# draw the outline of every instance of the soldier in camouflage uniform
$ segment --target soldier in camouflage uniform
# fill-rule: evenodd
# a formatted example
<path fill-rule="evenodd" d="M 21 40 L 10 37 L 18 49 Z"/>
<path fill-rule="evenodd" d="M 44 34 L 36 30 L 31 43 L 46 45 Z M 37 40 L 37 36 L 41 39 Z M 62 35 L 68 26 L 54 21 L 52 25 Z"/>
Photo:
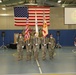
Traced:
<path fill-rule="evenodd" d="M 40 27 L 39 33 L 40 43 L 39 47 L 41 50 L 41 45 L 43 37 L 42 29 Z"/>
<path fill-rule="evenodd" d="M 49 43 L 48 43 L 49 55 L 50 59 L 52 59 L 54 54 L 55 48 L 55 43 L 56 45 L 55 39 L 52 34 L 50 34 L 50 38 L 48 40 Z"/>
<path fill-rule="evenodd" d="M 31 45 L 31 50 L 33 55 L 34 55 L 33 44 L 33 40 L 35 36 L 35 30 L 32 29 L 32 31 L 30 33 Z"/>
<path fill-rule="evenodd" d="M 25 32 L 25 30 L 22 31 L 22 35 L 24 38 Z"/>
<path fill-rule="evenodd" d="M 35 60 L 38 60 L 39 50 L 39 44 L 40 42 L 39 37 L 37 37 L 36 33 L 35 36 L 33 39 L 33 45 L 34 57 Z"/>
<path fill-rule="evenodd" d="M 17 39 L 17 48 L 18 56 L 18 60 L 24 59 L 23 58 L 23 53 L 24 41 L 24 36 L 23 38 L 22 34 L 19 34 L 18 38 Z"/>
<path fill-rule="evenodd" d="M 27 54 L 26 58 L 27 60 L 31 60 L 32 52 L 31 46 L 32 42 L 31 41 L 31 37 L 30 39 L 25 41 L 26 45 L 26 56 Z"/>
<path fill-rule="evenodd" d="M 47 37 L 43 37 L 41 41 L 41 45 L 42 53 L 42 59 L 45 60 L 46 58 L 46 54 L 47 48 L 48 38 Z"/>

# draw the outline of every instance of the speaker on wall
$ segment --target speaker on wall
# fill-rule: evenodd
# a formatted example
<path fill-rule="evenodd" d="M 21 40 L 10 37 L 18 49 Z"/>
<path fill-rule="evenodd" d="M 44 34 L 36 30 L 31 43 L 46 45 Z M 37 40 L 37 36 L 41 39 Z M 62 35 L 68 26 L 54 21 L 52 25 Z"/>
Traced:
<path fill-rule="evenodd" d="M 56 32 L 57 36 L 60 36 L 60 31 L 58 31 Z"/>
<path fill-rule="evenodd" d="M 5 37 L 5 33 L 6 32 L 2 31 L 1 36 L 4 37 Z"/>

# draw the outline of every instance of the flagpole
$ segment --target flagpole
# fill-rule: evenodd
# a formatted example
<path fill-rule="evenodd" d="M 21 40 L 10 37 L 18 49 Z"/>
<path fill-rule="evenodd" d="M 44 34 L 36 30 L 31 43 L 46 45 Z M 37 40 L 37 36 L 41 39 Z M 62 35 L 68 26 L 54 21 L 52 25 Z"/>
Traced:
<path fill-rule="evenodd" d="M 37 17 L 36 8 L 35 11 L 35 22 L 36 34 L 38 38 L 38 28 L 37 21 Z"/>

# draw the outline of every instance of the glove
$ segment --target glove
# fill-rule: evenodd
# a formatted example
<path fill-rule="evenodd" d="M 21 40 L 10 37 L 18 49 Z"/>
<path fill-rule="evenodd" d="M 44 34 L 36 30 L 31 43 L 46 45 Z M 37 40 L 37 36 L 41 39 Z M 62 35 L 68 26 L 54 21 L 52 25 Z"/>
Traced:
<path fill-rule="evenodd" d="M 46 46 L 46 44 L 43 45 Z"/>
<path fill-rule="evenodd" d="M 39 44 L 34 44 L 37 45 Z"/>
<path fill-rule="evenodd" d="M 24 48 L 24 46 L 21 47 Z"/>
<path fill-rule="evenodd" d="M 15 43 L 18 44 L 18 42 Z"/>
<path fill-rule="evenodd" d="M 30 45 L 29 43 L 28 46 Z"/>
<path fill-rule="evenodd" d="M 48 43 L 51 44 L 51 42 Z"/>
<path fill-rule="evenodd" d="M 76 47 L 76 44 L 75 45 Z"/>

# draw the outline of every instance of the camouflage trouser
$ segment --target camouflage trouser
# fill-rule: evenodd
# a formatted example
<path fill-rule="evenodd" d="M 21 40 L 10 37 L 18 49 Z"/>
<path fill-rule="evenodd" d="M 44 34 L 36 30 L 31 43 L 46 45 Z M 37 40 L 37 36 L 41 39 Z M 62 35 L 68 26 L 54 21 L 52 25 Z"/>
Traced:
<path fill-rule="evenodd" d="M 18 54 L 18 60 L 24 59 L 23 58 L 23 51 L 19 51 Z"/>
<path fill-rule="evenodd" d="M 31 60 L 32 52 L 28 51 L 30 52 L 27 52 L 26 60 L 27 58 L 27 60 Z"/>
<path fill-rule="evenodd" d="M 48 45 L 49 54 L 49 58 L 52 59 L 53 58 L 55 49 L 54 50 L 54 45 Z"/>
<path fill-rule="evenodd" d="M 23 52 L 22 45 L 18 44 L 17 47 L 18 59 L 19 60 L 23 59 Z"/>
<path fill-rule="evenodd" d="M 34 54 L 34 59 L 36 60 L 37 59 L 38 61 L 38 55 L 39 55 L 38 51 L 35 51 Z"/>
<path fill-rule="evenodd" d="M 46 46 L 42 46 L 42 58 L 43 60 L 46 59 Z"/>
<path fill-rule="evenodd" d="M 31 45 L 27 46 L 29 45 L 26 45 L 26 51 L 27 49 L 26 53 L 27 51 L 26 56 L 27 61 L 28 60 L 31 60 L 32 53 L 31 50 Z"/>
<path fill-rule="evenodd" d="M 46 52 L 44 50 L 42 53 L 42 58 L 43 60 L 46 59 Z"/>
<path fill-rule="evenodd" d="M 38 59 L 39 51 L 39 46 L 35 46 L 34 49 L 34 58 L 35 60 Z"/>
<path fill-rule="evenodd" d="M 52 59 L 54 55 L 54 49 L 50 49 L 52 50 L 49 50 L 49 55 L 50 59 Z"/>

